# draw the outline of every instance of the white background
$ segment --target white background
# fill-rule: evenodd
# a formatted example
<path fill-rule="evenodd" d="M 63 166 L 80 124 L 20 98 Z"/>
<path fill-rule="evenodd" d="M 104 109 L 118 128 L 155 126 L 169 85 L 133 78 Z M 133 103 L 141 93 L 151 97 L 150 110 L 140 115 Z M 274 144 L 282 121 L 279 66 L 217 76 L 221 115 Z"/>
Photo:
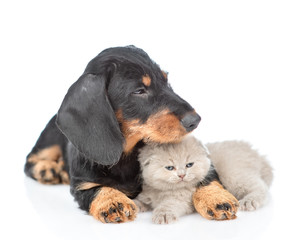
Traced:
<path fill-rule="evenodd" d="M 305 202 L 306 96 L 306 14 L 305 1 L 260 1 L 156 1 L 12 1 L 0 2 L 0 28 L 1 134 L 1 192 L 0 201 L 2 221 L 0 235 L 1 239 L 149 239 L 278 239 L 306 239 L 305 228 Z M 255 212 L 239 212 L 237 220 L 220 222 L 206 220 L 195 214 L 181 218 L 178 223 L 167 226 L 159 226 L 151 224 L 150 213 L 140 214 L 135 222 L 117 225 L 112 224 L 104 225 L 79 210 L 70 193 L 68 186 L 43 186 L 25 177 L 23 173 L 25 158 L 49 119 L 55 114 L 68 88 L 82 73 L 87 63 L 103 49 L 114 46 L 123 46 L 133 44 L 145 50 L 161 67 L 169 72 L 169 79 L 175 91 L 193 105 L 202 118 L 202 122 L 194 134 L 204 142 L 219 141 L 230 139 L 242 139 L 251 142 L 261 153 L 266 155 L 274 168 L 275 177 L 268 205 Z"/>

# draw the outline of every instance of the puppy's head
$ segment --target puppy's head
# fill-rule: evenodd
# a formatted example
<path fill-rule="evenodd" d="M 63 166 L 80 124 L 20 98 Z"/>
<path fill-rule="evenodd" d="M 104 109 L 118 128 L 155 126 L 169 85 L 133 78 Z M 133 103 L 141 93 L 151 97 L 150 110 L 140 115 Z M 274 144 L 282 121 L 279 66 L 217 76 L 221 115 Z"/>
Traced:
<path fill-rule="evenodd" d="M 200 121 L 200 117 L 189 104 L 174 93 L 168 83 L 166 74 L 149 57 L 145 52 L 132 46 L 127 47 L 111 48 L 102 52 L 89 63 L 84 73 L 77 82 L 73 84 L 66 95 L 58 114 L 57 119 L 58 126 L 65 135 L 76 147 L 82 153 L 91 160 L 104 165 L 112 165 L 119 161 L 122 151 L 127 155 L 140 140 L 162 143 L 178 142 L 188 133 L 195 129 Z"/>

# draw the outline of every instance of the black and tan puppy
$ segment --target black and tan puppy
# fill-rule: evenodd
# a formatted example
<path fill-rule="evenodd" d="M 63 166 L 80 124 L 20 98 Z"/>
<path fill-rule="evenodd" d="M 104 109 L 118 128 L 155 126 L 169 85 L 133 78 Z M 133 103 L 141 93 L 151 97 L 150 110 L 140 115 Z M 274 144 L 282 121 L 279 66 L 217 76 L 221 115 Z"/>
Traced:
<path fill-rule="evenodd" d="M 141 183 L 139 176 L 138 150 L 148 142 L 166 143 L 173 142 L 178 142 L 187 134 L 196 128 L 200 121 L 200 117 L 189 104 L 173 92 L 167 81 L 167 76 L 156 63 L 152 61 L 144 51 L 133 46 L 106 49 L 102 52 L 89 63 L 84 73 L 69 89 L 58 112 L 50 121 L 44 130 L 27 158 L 25 169 L 26 174 L 37 181 L 46 184 L 70 183 L 72 193 L 80 207 L 102 222 L 126 222 L 134 219 L 136 215 L 135 205 L 132 199 L 136 197 L 141 191 Z M 212 208 L 215 213 L 215 219 L 223 219 L 222 215 L 227 209 L 220 209 L 220 203 L 233 208 L 237 200 L 228 197 L 228 192 L 219 185 L 213 182 L 200 187 L 196 196 L 199 211 L 203 216 L 211 218 Z M 209 194 L 213 188 L 214 196 Z"/>

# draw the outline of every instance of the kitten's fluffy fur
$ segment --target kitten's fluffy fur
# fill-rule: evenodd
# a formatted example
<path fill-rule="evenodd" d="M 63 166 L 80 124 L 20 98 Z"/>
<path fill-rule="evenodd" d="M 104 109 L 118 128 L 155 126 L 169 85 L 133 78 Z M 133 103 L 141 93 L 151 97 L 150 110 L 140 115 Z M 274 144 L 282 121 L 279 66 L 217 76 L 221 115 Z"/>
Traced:
<path fill-rule="evenodd" d="M 179 216 L 185 215 L 194 211 L 192 200 L 192 195 L 196 189 L 196 186 L 207 174 L 211 164 L 206 149 L 199 141 L 192 137 L 187 137 L 180 143 L 176 144 L 154 145 L 148 145 L 140 151 L 139 161 L 142 169 L 143 185 L 143 190 L 135 201 L 140 211 L 145 211 L 153 209 L 153 222 L 161 224 L 170 223 L 177 220 Z M 167 170 L 168 166 L 173 166 L 174 170 Z"/>
<path fill-rule="evenodd" d="M 232 193 L 239 201 L 241 210 L 254 210 L 260 207 L 264 204 L 267 197 L 268 189 L 271 184 L 273 176 L 271 167 L 263 156 L 259 155 L 257 151 L 253 150 L 249 144 L 245 142 L 233 141 L 228 141 L 216 143 L 210 143 L 206 145 L 208 150 L 197 140 L 193 136 L 188 136 L 182 142 L 177 144 L 155 145 L 147 145 L 140 153 L 139 159 L 142 171 L 143 182 L 143 191 L 137 198 L 135 202 L 141 212 L 153 209 L 153 222 L 161 224 L 170 223 L 175 221 L 181 216 L 193 212 L 192 195 L 194 193 L 196 184 L 202 180 L 207 174 L 212 161 L 222 183 L 228 191 Z M 174 166 L 178 169 L 175 171 L 170 171 L 164 168 L 168 166 Z M 186 169 L 186 163 L 195 162 L 192 167 Z M 186 174 L 184 181 L 177 175 Z"/>
<path fill-rule="evenodd" d="M 220 180 L 227 190 L 235 196 L 240 201 L 240 210 L 251 211 L 263 206 L 267 200 L 268 190 L 272 182 L 273 177 L 272 168 L 264 156 L 262 156 L 247 143 L 242 141 L 226 141 L 222 142 L 205 144 L 209 150 L 211 160 L 219 176 Z"/>

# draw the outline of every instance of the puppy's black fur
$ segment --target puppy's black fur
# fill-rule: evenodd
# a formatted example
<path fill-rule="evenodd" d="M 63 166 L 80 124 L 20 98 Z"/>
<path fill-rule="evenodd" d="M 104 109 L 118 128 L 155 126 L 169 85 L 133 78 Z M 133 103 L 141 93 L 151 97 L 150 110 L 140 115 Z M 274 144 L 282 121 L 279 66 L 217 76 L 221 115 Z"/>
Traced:
<path fill-rule="evenodd" d="M 51 119 L 27 158 L 25 169 L 27 175 L 43 183 L 64 183 L 70 180 L 71 192 L 82 209 L 89 211 L 90 205 L 101 187 L 111 187 L 124 193 L 129 197 L 134 199 L 141 190 L 141 183 L 138 176 L 139 175 L 138 150 L 148 141 L 163 143 L 179 141 L 183 136 L 197 127 L 200 118 L 189 104 L 173 92 L 167 80 L 167 76 L 156 63 L 152 61 L 144 51 L 133 46 L 106 49 L 88 63 L 83 75 L 70 87 L 57 114 Z M 69 179 L 65 178 L 65 172 L 69 172 Z"/>

